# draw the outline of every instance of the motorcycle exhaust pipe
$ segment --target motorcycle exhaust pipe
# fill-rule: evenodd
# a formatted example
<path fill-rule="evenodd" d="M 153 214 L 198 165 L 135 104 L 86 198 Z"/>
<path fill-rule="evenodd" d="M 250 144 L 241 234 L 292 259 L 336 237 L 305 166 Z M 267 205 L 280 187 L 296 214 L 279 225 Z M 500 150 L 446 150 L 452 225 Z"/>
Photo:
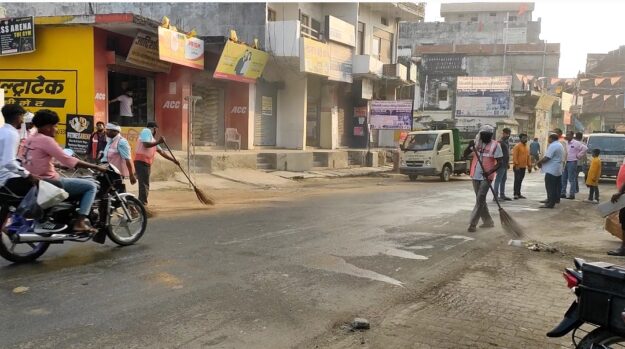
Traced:
<path fill-rule="evenodd" d="M 39 242 L 54 242 L 72 240 L 76 239 L 76 237 L 65 234 L 53 234 L 49 236 L 44 236 L 34 233 L 25 233 L 21 234 L 16 234 L 16 239 L 18 243 Z"/>

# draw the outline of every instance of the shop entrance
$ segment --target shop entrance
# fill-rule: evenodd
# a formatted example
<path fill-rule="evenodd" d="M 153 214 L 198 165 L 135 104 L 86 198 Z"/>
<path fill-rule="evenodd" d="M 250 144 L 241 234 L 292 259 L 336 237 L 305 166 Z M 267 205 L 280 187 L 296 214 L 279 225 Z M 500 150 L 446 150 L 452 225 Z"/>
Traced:
<path fill-rule="evenodd" d="M 138 126 L 145 126 L 148 121 L 154 121 L 154 78 L 148 73 L 140 75 L 136 75 L 125 71 L 121 72 L 116 69 L 108 72 L 109 122 L 116 122 L 123 126 L 129 127 Z"/>
<path fill-rule="evenodd" d="M 306 121 L 306 146 L 319 147 L 320 143 L 320 120 L 321 98 L 321 82 L 319 78 L 310 76 L 308 79 Z"/>

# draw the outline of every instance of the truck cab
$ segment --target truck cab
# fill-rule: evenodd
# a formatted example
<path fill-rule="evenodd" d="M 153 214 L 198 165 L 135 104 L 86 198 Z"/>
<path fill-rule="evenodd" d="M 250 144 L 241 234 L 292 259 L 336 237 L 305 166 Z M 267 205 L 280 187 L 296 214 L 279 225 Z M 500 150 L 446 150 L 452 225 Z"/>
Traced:
<path fill-rule="evenodd" d="M 400 145 L 401 150 L 400 159 L 400 173 L 408 175 L 411 181 L 415 181 L 418 176 L 439 176 L 443 182 L 449 181 L 452 174 L 458 174 L 467 173 L 469 168 L 468 161 L 462 160 L 462 151 L 458 132 L 455 128 L 451 130 L 434 130 L 410 132 L 406 138 L 403 144 Z"/>

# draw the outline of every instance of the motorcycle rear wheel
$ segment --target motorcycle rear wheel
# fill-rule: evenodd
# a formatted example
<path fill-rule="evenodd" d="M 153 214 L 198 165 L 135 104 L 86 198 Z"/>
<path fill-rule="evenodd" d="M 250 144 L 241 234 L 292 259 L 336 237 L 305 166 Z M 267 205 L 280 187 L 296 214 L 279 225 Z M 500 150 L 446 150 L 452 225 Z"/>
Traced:
<path fill-rule="evenodd" d="M 126 222 L 126 217 L 123 208 L 120 206 L 113 209 L 111 213 L 110 226 L 109 225 L 107 235 L 112 241 L 121 246 L 127 246 L 136 243 L 143 235 L 147 228 L 147 214 L 144 206 L 138 199 L 133 196 L 126 196 L 122 198 L 131 215 L 135 214 L 131 222 Z"/>
<path fill-rule="evenodd" d="M 577 344 L 576 349 L 591 349 L 614 348 L 621 348 L 625 347 L 625 338 L 613 333 L 606 328 L 602 327 L 598 327 L 583 337 L 581 341 Z M 611 346 L 615 344 L 620 344 L 614 347 Z"/>
<path fill-rule="evenodd" d="M 10 238 L 5 227 L 10 224 L 9 217 L 9 211 L 3 208 L 0 212 L 0 227 L 2 228 L 0 231 L 0 256 L 9 261 L 15 263 L 24 263 L 33 262 L 46 252 L 50 245 L 48 242 L 26 243 L 14 243 Z"/>

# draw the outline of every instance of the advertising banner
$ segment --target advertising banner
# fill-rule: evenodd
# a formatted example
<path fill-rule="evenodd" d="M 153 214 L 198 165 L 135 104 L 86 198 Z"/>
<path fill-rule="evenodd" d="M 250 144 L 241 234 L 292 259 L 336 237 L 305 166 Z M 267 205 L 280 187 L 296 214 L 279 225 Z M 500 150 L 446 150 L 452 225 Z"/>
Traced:
<path fill-rule="evenodd" d="M 512 76 L 485 77 L 461 77 L 457 78 L 456 106 L 455 117 L 506 117 L 510 116 L 513 109 L 510 92 Z"/>
<path fill-rule="evenodd" d="M 35 51 L 35 30 L 33 17 L 23 17 L 19 18 L 12 18 L 0 19 L 0 56 L 5 55 L 9 55 L 25 53 Z"/>
<path fill-rule="evenodd" d="M 326 24 L 327 28 L 326 33 L 328 33 L 328 40 L 338 42 L 348 46 L 355 47 L 356 43 L 355 26 L 338 18 L 333 16 L 326 16 Z"/>
<path fill-rule="evenodd" d="M 230 41 L 228 41 L 225 46 L 215 71 L 214 78 L 230 80 L 249 83 L 254 83 L 262 74 L 266 65 L 269 56 L 266 52 L 252 48 L 248 46 Z"/>
<path fill-rule="evenodd" d="M 329 75 L 328 78 L 330 80 L 351 83 L 353 82 L 352 73 L 353 49 L 339 44 L 329 43 L 330 55 Z"/>
<path fill-rule="evenodd" d="M 370 110 L 370 124 L 373 129 L 393 129 L 410 130 L 412 126 L 412 100 L 406 100 L 388 101 L 384 100 L 371 101 Z"/>
<path fill-rule="evenodd" d="M 70 148 L 76 153 L 80 155 L 85 155 L 90 141 L 90 137 L 94 130 L 94 118 L 90 115 L 81 115 L 67 114 L 66 137 L 66 147 Z"/>
<path fill-rule="evenodd" d="M 168 73 L 171 68 L 171 63 L 163 61 L 159 59 L 159 44 L 158 37 L 152 34 L 144 32 L 138 32 L 129 51 L 126 61 L 130 63 L 151 71 Z"/>
<path fill-rule="evenodd" d="M 308 38 L 301 38 L 300 45 L 300 71 L 325 76 L 329 76 L 330 72 L 330 50 L 327 44 Z"/>
<path fill-rule="evenodd" d="M 158 27 L 158 34 L 159 43 L 158 47 L 160 60 L 194 68 L 204 70 L 204 41 L 197 38 L 190 38 L 185 34 L 161 27 Z"/>

